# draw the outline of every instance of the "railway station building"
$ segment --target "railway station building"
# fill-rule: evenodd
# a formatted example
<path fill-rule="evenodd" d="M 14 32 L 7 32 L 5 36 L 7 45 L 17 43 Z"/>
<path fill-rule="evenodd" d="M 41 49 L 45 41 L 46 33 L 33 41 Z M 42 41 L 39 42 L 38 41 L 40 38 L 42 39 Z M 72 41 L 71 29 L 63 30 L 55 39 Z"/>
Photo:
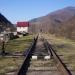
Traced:
<path fill-rule="evenodd" d="M 17 22 L 16 28 L 17 26 L 17 32 L 24 33 L 28 33 L 29 22 Z"/>

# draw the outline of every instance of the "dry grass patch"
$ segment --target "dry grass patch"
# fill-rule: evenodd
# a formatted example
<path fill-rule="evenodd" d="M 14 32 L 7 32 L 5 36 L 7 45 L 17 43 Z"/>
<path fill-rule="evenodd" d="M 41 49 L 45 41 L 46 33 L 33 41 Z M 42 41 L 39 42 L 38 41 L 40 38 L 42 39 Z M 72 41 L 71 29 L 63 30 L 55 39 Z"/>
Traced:
<path fill-rule="evenodd" d="M 48 38 L 46 39 L 50 42 L 57 53 L 59 55 L 60 55 L 64 56 L 62 58 L 64 63 L 65 63 L 64 60 L 68 63 L 69 67 L 70 65 L 72 69 L 75 70 L 75 41 L 71 40 L 61 37 L 56 37 L 53 35 L 48 34 L 44 34 L 45 38 Z M 62 56 L 60 56 L 60 57 L 61 57 Z"/>

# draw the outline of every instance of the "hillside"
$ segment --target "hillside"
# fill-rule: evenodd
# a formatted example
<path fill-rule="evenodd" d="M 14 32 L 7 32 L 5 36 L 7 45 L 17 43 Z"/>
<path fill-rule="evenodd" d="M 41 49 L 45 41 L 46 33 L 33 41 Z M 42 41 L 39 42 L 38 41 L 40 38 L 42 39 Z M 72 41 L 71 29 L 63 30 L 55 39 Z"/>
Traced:
<path fill-rule="evenodd" d="M 75 7 L 67 7 L 62 9 L 61 9 L 54 12 L 52 12 L 42 17 L 36 18 L 31 20 L 30 22 L 41 22 L 46 21 L 52 19 L 52 20 L 56 20 L 56 19 L 60 21 L 65 21 L 69 19 L 75 15 Z"/>
<path fill-rule="evenodd" d="M 75 28 L 74 24 L 75 26 L 75 21 L 74 23 L 75 19 L 75 7 L 67 7 L 62 9 L 61 9 L 54 12 L 52 12 L 48 14 L 47 15 L 42 17 L 36 18 L 30 21 L 30 25 L 31 24 L 29 31 L 30 29 L 30 32 L 37 32 L 35 33 L 42 31 L 40 32 L 48 33 L 46 32 L 58 35 L 61 35 L 66 37 L 71 38 L 70 34 L 71 36 L 71 33 L 74 34 L 74 30 L 72 31 L 73 30 L 69 28 Z M 74 37 L 73 35 L 72 39 Z"/>
<path fill-rule="evenodd" d="M 1 32 L 8 29 L 9 27 L 10 30 L 14 30 L 14 26 L 13 25 L 10 21 L 5 18 L 7 17 L 4 17 L 0 12 L 0 32 Z"/>

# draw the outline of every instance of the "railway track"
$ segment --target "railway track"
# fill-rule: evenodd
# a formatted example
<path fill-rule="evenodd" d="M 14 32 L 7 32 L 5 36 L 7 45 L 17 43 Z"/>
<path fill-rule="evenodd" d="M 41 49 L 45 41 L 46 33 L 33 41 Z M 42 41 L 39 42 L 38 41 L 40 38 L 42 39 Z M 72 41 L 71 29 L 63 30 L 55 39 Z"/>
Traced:
<path fill-rule="evenodd" d="M 34 40 L 31 46 L 26 53 L 26 56 L 24 61 L 22 65 L 17 73 L 17 74 L 14 75 L 72 75 L 70 71 L 69 71 L 65 65 L 61 60 L 54 50 L 53 50 L 52 46 L 48 43 L 49 42 L 40 36 L 36 36 L 38 37 L 34 38 Z"/>

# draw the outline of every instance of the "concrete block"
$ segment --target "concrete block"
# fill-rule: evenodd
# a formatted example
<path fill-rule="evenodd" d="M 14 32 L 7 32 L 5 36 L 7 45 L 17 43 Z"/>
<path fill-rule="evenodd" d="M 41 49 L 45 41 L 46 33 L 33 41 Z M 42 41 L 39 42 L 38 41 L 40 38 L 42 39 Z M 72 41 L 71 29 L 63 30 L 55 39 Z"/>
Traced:
<path fill-rule="evenodd" d="M 44 59 L 48 60 L 52 57 L 49 56 L 45 56 Z"/>
<path fill-rule="evenodd" d="M 37 60 L 37 56 L 32 56 L 32 59 Z"/>

